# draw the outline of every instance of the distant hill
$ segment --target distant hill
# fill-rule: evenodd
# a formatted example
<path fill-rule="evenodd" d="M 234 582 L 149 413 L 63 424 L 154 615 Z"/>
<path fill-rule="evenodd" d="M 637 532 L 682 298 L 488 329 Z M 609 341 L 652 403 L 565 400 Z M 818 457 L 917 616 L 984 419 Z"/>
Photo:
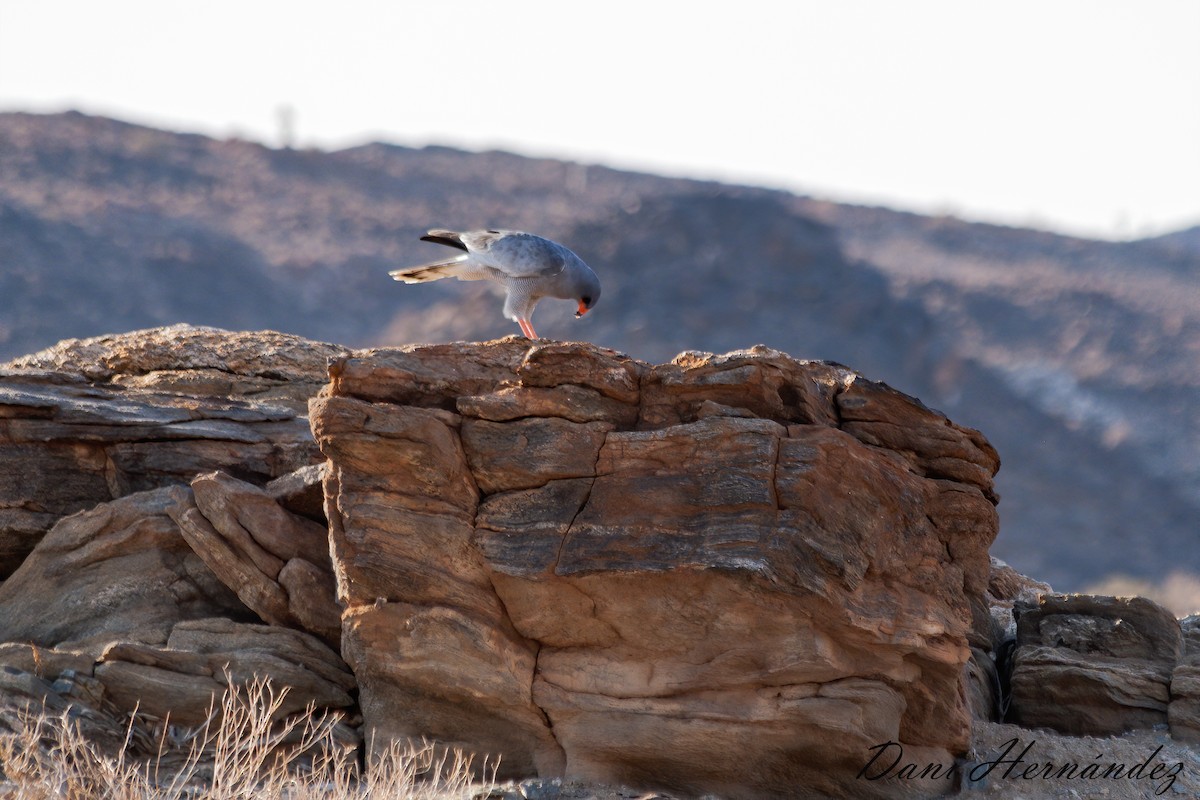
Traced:
<path fill-rule="evenodd" d="M 59 115 L 0 114 L 0 360 L 31 352 L 63 339 L 179 322 L 243 329 L 270 328 L 357 347 L 516 334 L 489 286 L 456 283 L 404 286 L 388 279 L 386 270 L 439 256 L 442 249 L 417 240 L 428 226 L 529 229 L 567 243 L 601 274 L 605 294 L 593 313 L 576 322 L 567 303 L 546 302 L 536 313 L 538 332 L 548 337 L 585 339 L 657 362 L 686 349 L 725 351 L 762 342 L 800 357 L 836 360 L 886 381 L 986 433 L 1001 452 L 1002 533 L 993 553 L 1062 590 L 1079 589 L 1114 572 L 1155 581 L 1176 570 L 1200 574 L 1200 569 L 1200 252 L 1185 235 L 1131 243 L 1111 243 L 828 202 L 760 189 L 667 178 L 516 155 L 374 144 L 333 152 L 270 149 L 257 144 L 172 133 L 71 113 Z"/>
<path fill-rule="evenodd" d="M 1179 254 L 1200 254 L 1200 224 L 1186 229 L 1143 240 L 1146 243 L 1154 244 Z"/>

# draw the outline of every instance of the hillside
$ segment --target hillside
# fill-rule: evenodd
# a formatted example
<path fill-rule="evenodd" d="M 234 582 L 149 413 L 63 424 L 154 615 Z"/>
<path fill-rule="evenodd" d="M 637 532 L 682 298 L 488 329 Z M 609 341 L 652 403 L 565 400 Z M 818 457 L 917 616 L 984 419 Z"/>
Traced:
<path fill-rule="evenodd" d="M 388 279 L 387 269 L 429 259 L 439 249 L 416 239 L 428 226 L 527 228 L 567 243 L 600 273 L 606 290 L 594 313 L 576 322 L 567 304 L 546 303 L 536 314 L 544 337 L 587 340 L 656 362 L 689 347 L 721 352 L 762 342 L 798 357 L 840 361 L 885 380 L 985 433 L 1000 452 L 1001 533 L 992 553 L 1064 590 L 1080 589 L 1115 572 L 1158 581 L 1174 570 L 1200 574 L 1200 553 L 1193 546 L 1200 502 L 1200 256 L 1173 240 L 1109 243 L 832 203 L 765 190 L 667 178 L 513 155 L 373 144 L 335 152 L 274 150 L 256 144 L 169 133 L 73 113 L 47 116 L 0 114 L 0 359 L 13 358 L 65 339 L 178 322 L 242 329 L 269 328 L 351 346 L 491 338 L 516 332 L 488 287 L 471 284 L 403 286 Z"/>

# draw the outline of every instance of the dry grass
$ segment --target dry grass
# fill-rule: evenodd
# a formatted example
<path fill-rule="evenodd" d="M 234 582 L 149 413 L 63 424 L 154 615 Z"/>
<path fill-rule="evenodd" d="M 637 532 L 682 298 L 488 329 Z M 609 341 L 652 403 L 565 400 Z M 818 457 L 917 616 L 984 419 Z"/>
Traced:
<path fill-rule="evenodd" d="M 69 713 L 51 714 L 40 708 L 20 712 L 13 732 L 0 733 L 0 800 L 250 800 L 445 800 L 468 797 L 487 787 L 476 784 L 470 758 L 432 745 L 408 746 L 392 742 L 365 772 L 359 766 L 356 750 L 338 742 L 336 714 L 309 713 L 281 721 L 276 720 L 287 690 L 275 691 L 266 680 L 257 680 L 242 689 L 227 692 L 203 725 L 183 731 L 166 724 L 158 725 L 150 754 L 144 753 L 147 736 L 134 715 L 119 753 L 106 753 L 82 735 L 79 724 Z"/>

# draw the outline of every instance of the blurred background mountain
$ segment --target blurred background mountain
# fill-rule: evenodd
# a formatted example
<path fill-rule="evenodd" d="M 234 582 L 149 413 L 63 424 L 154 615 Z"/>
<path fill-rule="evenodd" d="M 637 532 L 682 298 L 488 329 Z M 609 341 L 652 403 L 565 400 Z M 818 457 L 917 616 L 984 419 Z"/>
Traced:
<path fill-rule="evenodd" d="M 181 322 L 235 329 L 269 328 L 358 347 L 504 336 L 515 332 L 491 286 L 450 282 L 408 287 L 391 281 L 386 271 L 441 256 L 444 249 L 417 240 L 428 227 L 526 229 L 563 241 L 601 275 L 605 292 L 595 311 L 577 322 L 568 303 L 545 302 L 535 315 L 538 332 L 549 338 L 584 339 L 657 362 L 688 348 L 720 352 L 764 343 L 798 357 L 837 360 L 913 395 L 987 435 L 1000 451 L 1001 535 L 992 553 L 1063 591 L 1109 586 L 1168 587 L 1191 597 L 1200 562 L 1200 227 L 1141 241 L 1107 242 L 824 201 L 770 190 L 669 178 L 505 153 L 373 144 L 333 152 L 268 148 L 259 144 L 162 131 L 75 113 L 48 115 L 0 113 L 0 361 L 46 347 L 59 340 Z"/>

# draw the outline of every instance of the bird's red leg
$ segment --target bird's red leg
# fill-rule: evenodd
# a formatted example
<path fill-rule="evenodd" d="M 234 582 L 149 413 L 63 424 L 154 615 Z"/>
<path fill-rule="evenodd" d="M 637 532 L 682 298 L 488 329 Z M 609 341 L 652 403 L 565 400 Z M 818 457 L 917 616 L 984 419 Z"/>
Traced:
<path fill-rule="evenodd" d="M 536 333 L 532 326 L 531 322 L 523 319 L 517 319 L 518 322 L 524 335 L 529 339 L 534 339 L 538 338 Z"/>

